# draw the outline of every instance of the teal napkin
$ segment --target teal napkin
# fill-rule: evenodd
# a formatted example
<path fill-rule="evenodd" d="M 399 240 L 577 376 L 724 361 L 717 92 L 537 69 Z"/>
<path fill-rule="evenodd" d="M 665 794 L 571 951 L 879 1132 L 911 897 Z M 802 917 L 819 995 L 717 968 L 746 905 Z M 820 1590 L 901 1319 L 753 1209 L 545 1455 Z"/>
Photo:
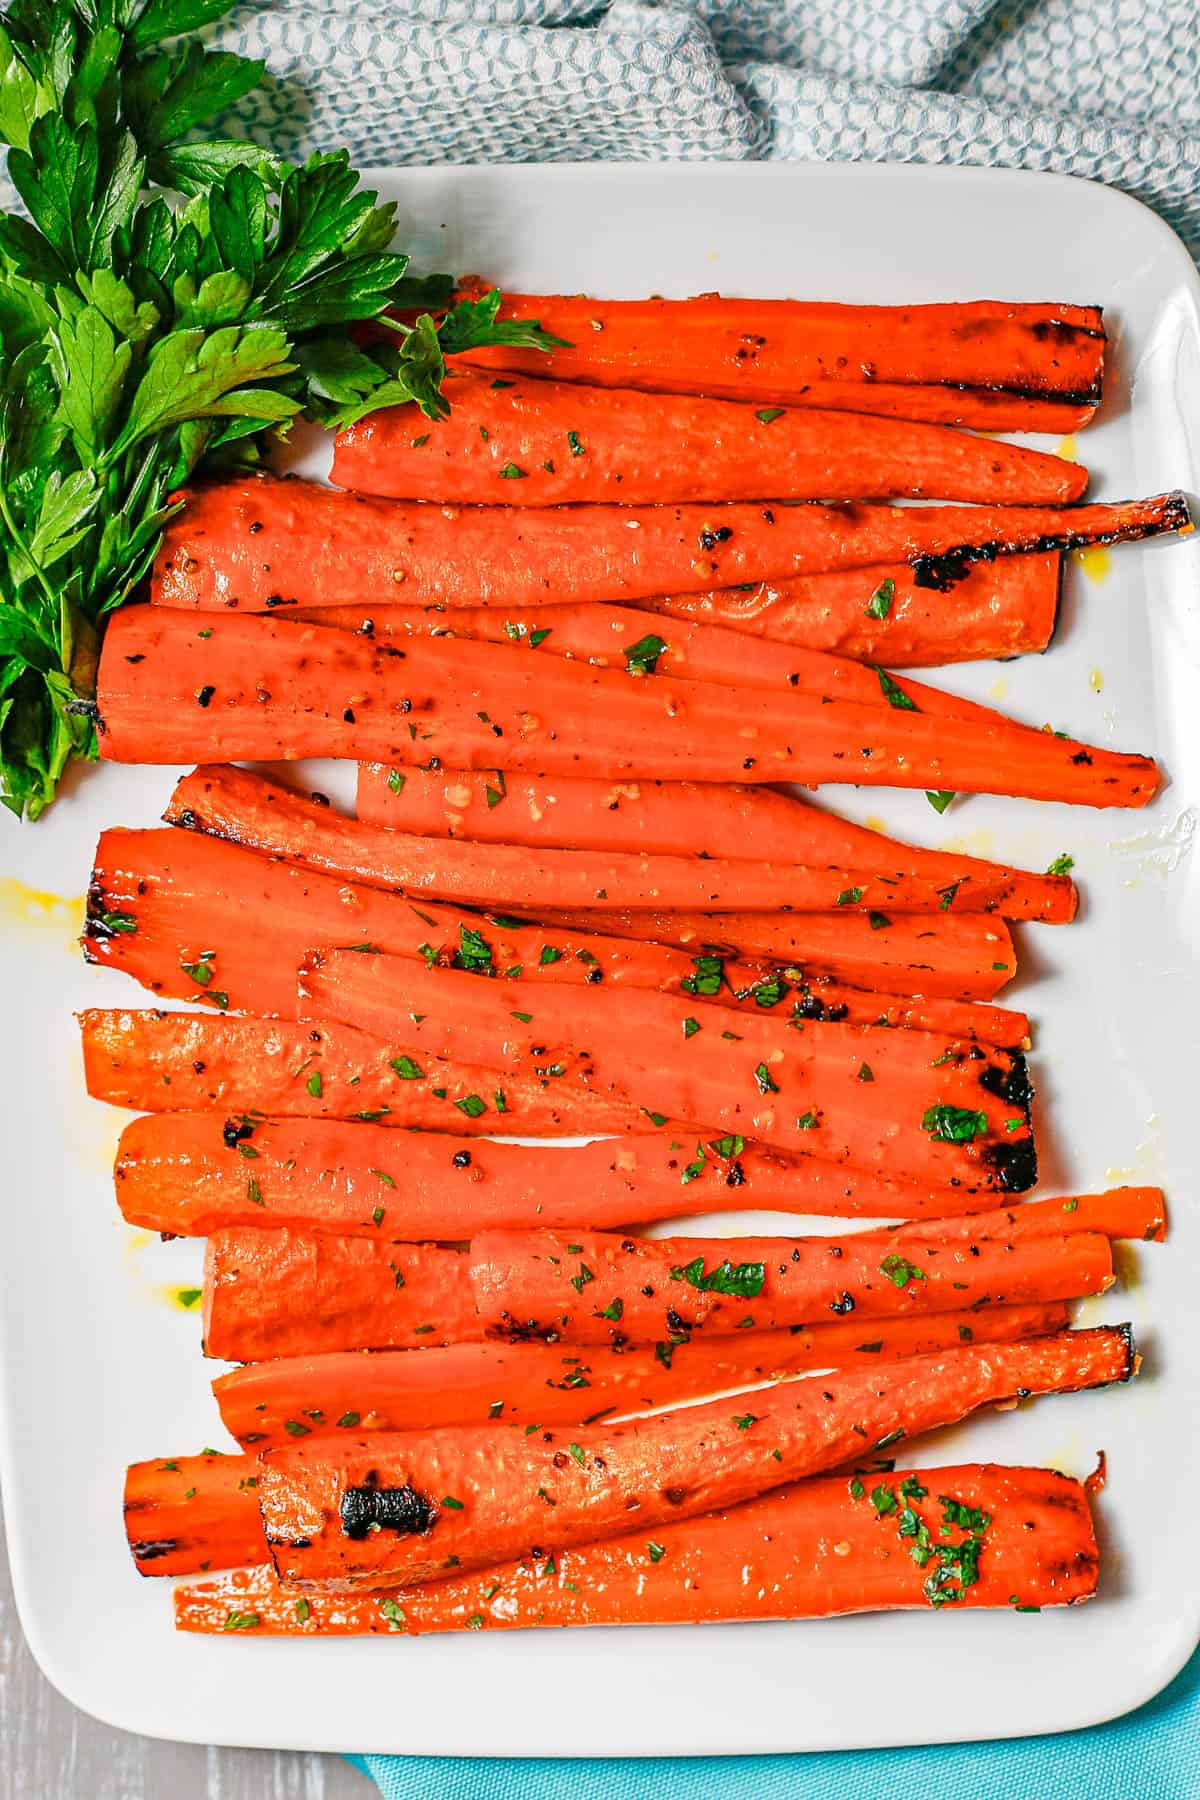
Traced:
<path fill-rule="evenodd" d="M 274 82 L 248 102 L 242 121 L 251 132 L 288 154 L 345 143 L 358 165 L 434 161 L 728 159 L 943 162 L 1064 172 L 1115 185 L 1156 208 L 1200 256 L 1200 10 L 1189 0 L 883 0 L 510 0 L 282 0 L 241 14 L 216 34 L 218 43 L 266 60 Z M 1128 1718 L 1083 1734 L 953 1747 L 788 1757 L 642 1761 L 501 1761 L 381 1757 L 353 1758 L 393 1800 L 757 1800 L 1102 1800 L 1197 1800 L 1200 1795 L 1200 1656 L 1160 1696 Z"/>
<path fill-rule="evenodd" d="M 497 1760 L 372 1756 L 349 1759 L 374 1778 L 386 1800 L 1195 1800 L 1200 1793 L 1200 1656 L 1199 1652 L 1161 1695 L 1125 1718 L 1082 1733 L 953 1746 L 786 1756 L 677 1759 Z"/>

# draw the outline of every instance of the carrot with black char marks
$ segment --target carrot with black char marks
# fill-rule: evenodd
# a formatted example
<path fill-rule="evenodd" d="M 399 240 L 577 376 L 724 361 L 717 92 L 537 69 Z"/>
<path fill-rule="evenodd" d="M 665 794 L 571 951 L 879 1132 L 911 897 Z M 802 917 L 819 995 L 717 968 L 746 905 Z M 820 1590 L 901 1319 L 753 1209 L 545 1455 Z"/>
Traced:
<path fill-rule="evenodd" d="M 473 1136 L 504 1130 L 515 1134 L 550 1137 L 655 1130 L 648 1117 L 628 1102 L 550 1090 L 534 1077 L 512 1075 L 497 1083 L 494 1072 L 445 1059 L 425 1067 L 404 1049 L 335 1023 L 275 1022 L 254 1018 L 122 1009 L 88 1009 L 79 1013 L 86 1088 L 91 1097 L 133 1110 L 169 1115 L 206 1110 L 232 1120 L 232 1128 L 272 1116 L 347 1119 Z"/>
<path fill-rule="evenodd" d="M 471 1574 L 383 1594 L 315 1594 L 299 1600 L 266 1568 L 175 1589 L 175 1624 L 184 1631 L 257 1635 L 340 1636 L 579 1625 L 686 1624 L 820 1617 L 954 1603 L 957 1608 L 1018 1606 L 1033 1610 L 1087 1600 L 1095 1591 L 1100 1563 L 1087 1498 L 1082 1485 L 1055 1471 L 968 1465 L 858 1478 L 841 1476 L 807 1480 L 724 1511 L 576 1548 Z M 896 1522 L 903 1511 L 947 1550 L 920 1566 Z M 982 1537 L 982 1553 L 972 1562 L 971 1577 L 938 1575 L 970 1534 Z M 970 1514 L 977 1533 L 957 1523 Z"/>
<path fill-rule="evenodd" d="M 843 505 L 723 502 L 634 507 L 587 504 L 563 507 L 450 506 L 380 499 L 267 475 L 253 475 L 185 491 L 181 508 L 168 522 L 152 579 L 152 600 L 170 608 L 255 612 L 290 606 L 361 605 L 365 596 L 388 596 L 408 604 L 523 606 L 542 602 L 623 601 L 891 562 L 912 563 L 923 586 L 956 581 L 971 563 L 1019 552 L 1044 552 L 1131 540 L 1190 527 L 1187 498 L 1177 491 L 1139 500 L 1065 508 L 940 505 L 918 509 L 860 502 Z"/>
<path fill-rule="evenodd" d="M 532 295 L 504 293 L 500 317 L 535 320 L 562 342 L 547 354 L 502 345 L 469 352 L 461 360 L 475 367 L 526 371 L 571 380 L 681 392 L 715 393 L 730 391 L 755 399 L 786 394 L 802 401 L 817 383 L 874 391 L 875 386 L 974 387 L 1091 406 L 1100 399 L 1106 338 L 1101 308 L 1063 303 L 1011 303 L 985 300 L 897 306 L 736 297 L 708 293 L 690 298 L 600 299 L 583 295 Z"/>
<path fill-rule="evenodd" d="M 784 1147 L 796 1153 L 876 1171 L 902 1168 L 907 1179 L 1020 1192 L 1036 1179 L 1036 1157 L 1028 1121 L 1029 1085 L 1024 1056 L 923 1033 L 742 1015 L 727 1028 L 719 1011 L 696 1018 L 686 1001 L 659 994 L 548 990 L 514 998 L 502 985 L 384 957 L 367 959 L 337 951 L 316 954 L 301 978 L 300 1017 L 339 1019 L 377 1034 L 401 1031 L 431 1057 L 468 1055 L 498 1069 L 537 1073 L 560 1088 L 621 1094 L 650 1110 L 667 1108 L 681 1119 Z"/>
<path fill-rule="evenodd" d="M 750 1409 L 724 1398 L 615 1427 L 553 1427 L 535 1436 L 476 1427 L 421 1434 L 370 1434 L 356 1441 L 304 1440 L 264 1455 L 258 1493 L 268 1543 L 280 1578 L 297 1588 L 374 1589 L 435 1580 L 453 1566 L 469 1569 L 624 1534 L 634 1509 L 642 1530 L 738 1504 L 796 1479 L 836 1468 L 893 1441 L 954 1422 L 980 1407 L 1022 1394 L 1073 1391 L 1128 1379 L 1135 1367 L 1129 1327 L 1114 1327 L 1004 1345 L 968 1346 L 889 1365 L 781 1384 L 756 1397 Z"/>
<path fill-rule="evenodd" d="M 129 1122 L 119 1141 L 114 1170 L 118 1206 L 129 1224 L 174 1236 L 203 1236 L 228 1226 L 279 1227 L 415 1241 L 458 1241 L 484 1229 L 541 1227 L 605 1229 L 729 1206 L 805 1214 L 941 1220 L 946 1213 L 980 1206 L 978 1195 L 881 1174 L 869 1175 L 766 1149 L 735 1134 L 696 1142 L 667 1132 L 603 1139 L 573 1147 L 472 1142 L 430 1131 L 399 1137 L 385 1126 L 326 1119 L 268 1119 L 254 1125 L 255 1167 L 250 1174 L 219 1113 L 151 1114 Z M 1093 1229 L 1081 1219 L 1063 1217 L 1059 1229 Z M 492 1116 L 493 1131 L 505 1122 Z"/>
<path fill-rule="evenodd" d="M 196 1455 L 152 1459 L 128 1466 L 124 1491 L 124 1525 L 131 1553 L 140 1574 L 168 1576 L 266 1562 L 267 1554 L 256 1497 L 257 1469 L 250 1458 L 208 1450 Z"/>
<path fill-rule="evenodd" d="M 899 563 L 768 580 L 702 592 L 647 597 L 638 603 L 645 611 L 727 628 L 742 636 L 832 653 L 894 668 L 921 668 L 989 658 L 1008 658 L 1047 650 L 1055 631 L 1061 582 L 1062 556 L 1052 552 L 1009 555 L 967 567 L 948 588 L 922 585 L 911 565 Z"/>
<path fill-rule="evenodd" d="M 918 1026 L 1010 1045 L 1026 1043 L 1030 1026 L 1024 1014 L 944 1000 L 889 1004 L 870 993 L 756 963 L 722 964 L 717 983 L 697 973 L 696 961 L 677 948 L 595 934 L 560 934 L 434 903 L 413 904 L 401 896 L 346 882 L 226 842 L 163 830 L 143 832 L 118 829 L 101 834 L 89 890 L 83 949 L 88 960 L 122 970 L 156 993 L 279 1018 L 296 1016 L 296 970 L 312 946 L 347 942 L 364 954 L 382 951 L 528 984 L 613 985 L 694 994 L 707 1005 L 767 1008 L 790 999 L 809 1015 Z"/>
<path fill-rule="evenodd" d="M 469 1271 L 477 1309 L 478 1335 L 498 1341 L 623 1345 L 685 1338 L 693 1332 L 769 1331 L 848 1313 L 861 1320 L 1065 1299 L 1106 1291 L 1113 1282 L 1111 1244 L 1098 1233 L 1070 1233 L 1062 1223 L 1057 1236 L 987 1234 L 909 1237 L 902 1226 L 892 1233 L 802 1238 L 643 1238 L 577 1230 L 574 1235 L 546 1230 L 477 1233 L 471 1241 Z"/>
<path fill-rule="evenodd" d="M 115 614 L 105 638 L 98 684 L 102 755 L 113 761 L 295 760 L 309 754 L 416 765 L 436 757 L 449 766 L 496 768 L 496 743 L 503 741 L 506 767 L 523 772 L 712 780 L 831 781 L 1004 793 L 1096 805 L 1143 805 L 1153 796 L 1159 776 L 1151 758 L 1107 751 L 1004 722 L 936 718 L 901 707 L 877 707 L 676 680 L 631 680 L 626 673 L 554 659 L 536 663 L 521 647 L 449 639 L 413 640 L 405 651 L 373 645 L 350 633 L 276 619 L 222 618 L 200 635 L 186 613 L 134 606 Z"/>
<path fill-rule="evenodd" d="M 946 428 L 837 411 L 770 409 L 694 396 L 651 396 L 632 387 L 595 387 L 522 376 L 497 384 L 487 376 L 462 368 L 446 385 L 450 416 L 432 425 L 415 405 L 384 408 L 354 423 L 336 438 L 331 479 L 337 486 L 363 494 L 400 499 L 527 506 L 588 502 L 653 504 L 703 500 L 927 498 L 1008 504 L 1062 505 L 1080 500 L 1087 484 L 1086 469 L 1054 456 L 968 435 Z"/>
<path fill-rule="evenodd" d="M 1061 1301 L 882 1321 L 866 1334 L 853 1320 L 771 1333 L 749 1333 L 586 1352 L 535 1342 L 462 1344 L 421 1351 L 364 1355 L 359 1351 L 277 1359 L 245 1365 L 215 1379 L 212 1385 L 225 1428 L 255 1456 L 299 1436 L 338 1436 L 348 1431 L 437 1430 L 447 1426 L 495 1423 L 498 1429 L 580 1422 L 589 1425 L 611 1415 L 642 1412 L 706 1394 L 777 1380 L 803 1370 L 850 1366 L 930 1353 L 963 1342 L 1006 1342 L 1063 1330 L 1068 1311 Z"/>

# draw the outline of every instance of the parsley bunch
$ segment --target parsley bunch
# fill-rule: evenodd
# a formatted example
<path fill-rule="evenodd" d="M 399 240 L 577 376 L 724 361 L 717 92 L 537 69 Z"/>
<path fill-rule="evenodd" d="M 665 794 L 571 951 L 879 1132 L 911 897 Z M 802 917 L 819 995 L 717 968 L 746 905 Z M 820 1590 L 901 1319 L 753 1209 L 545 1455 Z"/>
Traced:
<path fill-rule="evenodd" d="M 254 463 L 265 438 L 300 414 L 337 427 L 378 406 L 414 401 L 434 420 L 449 411 L 441 392 L 445 354 L 495 342 L 550 347 L 537 325 L 498 323 L 499 293 L 453 304 L 450 278 L 409 279 L 406 257 L 393 251 L 395 207 L 362 190 L 344 152 L 317 155 L 294 167 L 241 139 L 192 140 L 196 129 L 246 95 L 261 80 L 264 66 L 183 38 L 229 11 L 231 0 L 16 0 L 0 24 L 0 139 L 8 148 L 8 173 L 28 215 L 0 214 L 0 800 L 19 816 L 36 817 L 50 801 L 70 759 L 96 756 L 94 684 L 102 622 L 148 575 L 175 488 L 198 470 Z M 405 307 L 409 322 L 386 321 L 379 346 L 358 347 L 344 327 Z"/>

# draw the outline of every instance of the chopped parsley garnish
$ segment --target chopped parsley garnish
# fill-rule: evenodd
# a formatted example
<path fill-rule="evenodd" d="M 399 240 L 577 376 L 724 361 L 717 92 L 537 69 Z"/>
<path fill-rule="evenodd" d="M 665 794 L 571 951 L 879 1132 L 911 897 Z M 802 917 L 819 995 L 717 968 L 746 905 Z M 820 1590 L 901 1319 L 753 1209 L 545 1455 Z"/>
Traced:
<path fill-rule="evenodd" d="M 1051 862 L 1047 869 L 1046 874 L 1054 876 L 1067 876 L 1075 866 L 1073 857 L 1067 853 L 1062 853 Z"/>
<path fill-rule="evenodd" d="M 862 887 L 852 887 L 841 891 L 838 895 L 835 902 L 838 907 L 860 903 L 864 892 Z"/>
<path fill-rule="evenodd" d="M 899 1289 L 903 1289 L 912 1281 L 926 1281 L 926 1275 L 922 1270 L 902 1256 L 894 1253 L 886 1256 L 879 1266 L 882 1273 Z"/>
<path fill-rule="evenodd" d="M 948 790 L 936 791 L 926 790 L 925 795 L 928 802 L 938 814 L 943 814 L 956 797 L 956 792 Z"/>
<path fill-rule="evenodd" d="M 692 1017 L 686 1017 L 683 1022 L 683 1032 L 685 1039 L 689 1039 L 700 1031 L 701 1027 L 699 1021 Z"/>
<path fill-rule="evenodd" d="M 724 965 L 722 959 L 707 953 L 694 959 L 695 974 L 683 977 L 680 984 L 682 989 L 689 994 L 706 997 L 713 997 L 719 994 L 724 976 Z"/>
<path fill-rule="evenodd" d="M 987 1132 L 988 1126 L 987 1115 L 983 1112 L 944 1103 L 937 1103 L 928 1108 L 922 1118 L 922 1126 L 934 1139 L 955 1143 L 968 1143 Z"/>
<path fill-rule="evenodd" d="M 390 1066 L 402 1079 L 409 1080 L 420 1079 L 424 1077 L 424 1072 L 421 1068 L 412 1058 L 405 1054 L 390 1060 Z"/>
<path fill-rule="evenodd" d="M 491 973 L 493 969 L 493 952 L 490 943 L 480 932 L 460 923 L 460 941 L 459 948 L 454 957 L 454 966 L 467 972 L 480 973 Z"/>
<path fill-rule="evenodd" d="M 895 593 L 895 581 L 888 576 L 879 584 L 868 601 L 864 610 L 866 616 L 885 621 L 892 607 Z"/>
<path fill-rule="evenodd" d="M 764 407 L 755 410 L 755 418 L 764 425 L 768 425 L 783 415 L 786 409 L 781 407 Z"/>
<path fill-rule="evenodd" d="M 754 1077 L 759 1093 L 763 1095 L 780 1091 L 765 1062 L 761 1062 L 755 1068 Z"/>
<path fill-rule="evenodd" d="M 904 710 L 920 711 L 911 697 L 894 679 L 887 671 L 877 665 L 875 670 L 883 694 L 891 707 Z"/>
<path fill-rule="evenodd" d="M 387 786 L 394 794 L 400 794 L 406 782 L 407 776 L 393 767 L 389 769 L 387 780 Z"/>
<path fill-rule="evenodd" d="M 727 1258 L 709 1272 L 705 1270 L 702 1254 L 685 1266 L 673 1266 L 670 1271 L 670 1279 L 682 1281 L 702 1292 L 713 1292 L 734 1297 L 755 1298 L 761 1293 L 765 1279 L 765 1265 L 761 1262 L 751 1262 L 734 1265 Z"/>
<path fill-rule="evenodd" d="M 479 1095 L 472 1093 L 463 1098 L 454 1101 L 454 1106 L 468 1117 L 474 1119 L 480 1117 L 488 1110 L 486 1104 Z"/>
<path fill-rule="evenodd" d="M 623 652 L 627 672 L 635 673 L 650 674 L 655 672 L 659 658 L 665 653 L 668 647 L 666 640 L 656 633 L 648 633 L 632 644 L 625 646 Z"/>

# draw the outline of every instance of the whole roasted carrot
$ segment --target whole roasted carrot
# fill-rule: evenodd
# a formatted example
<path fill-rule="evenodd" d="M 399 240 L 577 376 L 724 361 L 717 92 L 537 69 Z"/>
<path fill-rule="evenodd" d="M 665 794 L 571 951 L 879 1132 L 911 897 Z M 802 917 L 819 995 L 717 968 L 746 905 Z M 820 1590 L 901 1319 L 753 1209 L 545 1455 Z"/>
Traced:
<path fill-rule="evenodd" d="M 603 916 L 608 928 L 626 937 L 639 937 L 684 948 L 710 968 L 712 956 L 762 956 L 785 966 L 797 965 L 810 972 L 829 972 L 852 984 L 889 993 L 988 999 L 1013 978 L 1017 968 L 1017 953 L 1010 931 L 1000 918 L 963 915 L 930 918 L 848 913 L 797 915 L 754 913 L 711 915 L 661 912 L 596 914 L 542 908 L 537 912 L 544 925 L 561 930 L 586 930 L 590 921 Z"/>
<path fill-rule="evenodd" d="M 546 903 L 604 911 L 654 906 L 666 909 L 827 911 L 837 909 L 945 914 L 952 911 L 1066 915 L 1073 911 L 1074 891 L 1068 877 L 1027 873 L 949 859 L 953 874 L 914 872 L 885 863 L 879 845 L 867 867 L 820 862 L 812 865 L 628 851 L 494 845 L 483 851 L 468 840 L 439 841 L 346 818 L 285 787 L 242 769 L 201 768 L 179 782 L 166 811 L 171 821 L 353 881 L 403 892 L 411 902 L 428 897 L 471 905 L 529 908 Z M 103 873 L 103 851 L 110 834 L 101 840 L 100 875 L 92 877 L 102 908 L 109 897 Z M 246 881 L 261 885 L 266 877 L 248 864 Z M 354 889 L 342 910 L 352 914 Z M 524 961 L 519 953 L 500 967 Z M 205 860 L 201 849 L 190 860 Z"/>
<path fill-rule="evenodd" d="M 793 1330 L 661 1342 L 652 1347 L 579 1351 L 539 1342 L 459 1344 L 412 1353 L 345 1352 L 251 1363 L 214 1379 L 212 1386 L 226 1430 L 256 1455 L 300 1437 L 496 1423 L 497 1429 L 570 1423 L 592 1424 L 609 1415 L 638 1413 L 714 1392 L 748 1387 L 809 1369 L 844 1367 L 930 1353 L 964 1342 L 1007 1342 L 1062 1330 L 1068 1319 L 1063 1302 L 883 1320 L 866 1333 L 851 1320 Z"/>
<path fill-rule="evenodd" d="M 474 366 L 544 372 L 561 379 L 704 393 L 731 389 L 757 398 L 763 392 L 797 394 L 816 383 L 975 386 L 1085 403 L 1099 400 L 1105 347 L 1104 319 L 1098 306 L 980 301 L 894 306 L 702 295 L 686 299 L 605 300 L 587 296 L 505 294 L 501 317 L 536 320 L 563 343 L 546 355 L 503 346 L 471 352 L 465 359 Z"/>
<path fill-rule="evenodd" d="M 132 606 L 115 615 L 105 639 L 98 681 L 102 756 L 115 761 L 293 760 L 309 755 L 496 768 L 497 743 L 503 743 L 506 768 L 522 772 L 711 780 L 832 781 L 1001 793 L 1098 805 L 1142 805 L 1154 794 L 1158 776 L 1151 758 L 1113 753 L 1005 722 L 936 718 L 902 707 L 877 707 L 668 679 L 630 680 L 627 674 L 555 658 L 536 663 L 521 647 L 449 639 L 413 640 L 402 654 L 345 632 L 273 619 L 224 617 L 199 631 L 188 613 Z"/>
<path fill-rule="evenodd" d="M 700 972 L 695 959 L 673 947 L 594 934 L 561 934 L 426 902 L 416 906 L 400 896 L 346 882 L 218 840 L 162 830 L 142 832 L 118 829 L 102 834 L 89 888 L 84 948 L 88 960 L 125 971 L 158 995 L 206 1000 L 220 1008 L 288 1018 L 297 1012 L 296 970 L 313 945 L 344 942 L 352 934 L 361 953 L 383 951 L 530 985 L 623 985 L 693 995 L 707 1004 L 763 1009 L 800 1004 L 805 1017 L 833 1017 L 931 1029 L 1011 1046 L 1025 1044 L 1030 1026 L 1024 1014 L 940 999 L 903 1003 L 761 963 L 721 963 L 714 983 L 711 962 Z"/>
<path fill-rule="evenodd" d="M 1068 878 L 1032 876 L 996 862 L 908 845 L 794 797 L 765 788 L 654 781 L 617 783 L 583 777 L 505 776 L 498 786 L 496 771 L 414 769 L 402 772 L 386 764 L 368 763 L 359 767 L 356 810 L 358 821 L 427 836 L 538 847 L 553 844 L 596 850 L 620 848 L 654 854 L 722 856 L 734 849 L 740 860 L 852 865 L 872 871 L 923 874 L 949 884 L 965 871 L 1009 886 L 1005 906 L 1021 906 L 1021 916 L 1059 924 L 1073 918 L 1078 898 Z M 194 809 L 204 828 L 226 833 L 226 812 L 212 803 L 230 785 L 229 818 L 241 821 L 250 791 L 240 770 L 202 771 L 183 779 L 166 815 L 179 822 L 179 812 Z M 192 809 L 185 797 L 199 789 L 202 805 Z M 233 813 L 234 796 L 243 804 Z"/>
<path fill-rule="evenodd" d="M 1177 492 L 1124 503 L 1058 508 L 786 504 L 686 503 L 670 506 L 464 507 L 384 500 L 260 474 L 188 491 L 168 526 L 153 575 L 152 597 L 159 606 L 247 612 L 297 605 L 362 604 L 364 597 L 386 596 L 412 604 L 523 606 L 546 601 L 625 600 L 898 561 L 914 564 L 923 586 L 955 581 L 970 563 L 1014 552 L 1040 552 L 1136 539 L 1190 526 L 1187 498 Z"/>
<path fill-rule="evenodd" d="M 474 1301 L 463 1279 L 463 1259 L 457 1252 L 428 1245 L 404 1244 L 276 1229 L 230 1228 L 214 1233 L 207 1241 L 204 1281 L 203 1322 L 205 1355 L 235 1361 L 367 1347 L 396 1350 L 478 1338 Z"/>
<path fill-rule="evenodd" d="M 794 648 L 782 659 L 777 647 L 709 623 L 679 620 L 668 623 L 654 611 L 595 603 L 529 608 L 379 606 L 300 608 L 288 618 L 351 630 L 377 644 L 406 644 L 414 639 L 459 638 L 525 647 L 545 658 L 560 657 L 622 671 L 639 681 L 649 674 L 743 688 L 753 687 L 877 707 L 892 706 L 944 717 L 1010 723 L 993 709 L 911 680 L 897 682 L 886 670 L 805 647 Z"/>
<path fill-rule="evenodd" d="M 497 385 L 488 375 L 462 369 L 446 385 L 450 416 L 432 425 L 415 405 L 392 407 L 370 414 L 337 436 L 331 478 L 338 486 L 365 494 L 403 499 L 521 506 L 610 501 L 628 505 L 703 500 L 928 498 L 996 503 L 1059 505 L 1080 499 L 1088 482 L 1085 469 L 1060 458 L 936 426 L 809 409 L 781 410 L 691 396 L 650 395 L 633 388 L 595 387 L 520 376 Z"/>
<path fill-rule="evenodd" d="M 966 567 L 949 588 L 921 585 L 914 567 L 901 563 L 774 579 L 696 593 L 644 598 L 638 605 L 657 614 L 724 627 L 739 634 L 899 668 L 917 668 L 997 657 L 1005 658 L 1046 650 L 1055 630 L 1061 581 L 1062 556 L 1054 552 L 1013 555 Z"/>
<path fill-rule="evenodd" d="M 306 1024 L 150 1010 L 88 1009 L 78 1014 L 88 1094 L 117 1106 L 157 1113 L 212 1111 L 230 1120 L 232 1133 L 266 1115 L 356 1120 L 475 1136 L 499 1130 L 544 1137 L 655 1130 L 648 1116 L 627 1102 L 553 1091 L 535 1077 L 505 1077 L 501 1084 L 489 1070 L 444 1060 L 427 1068 L 406 1052 L 335 1023 Z"/>
<path fill-rule="evenodd" d="M 562 1087 L 623 1094 L 637 1103 L 727 1133 L 739 1133 L 808 1156 L 876 1171 L 902 1169 L 907 1179 L 1020 1192 L 1035 1180 L 1036 1158 L 1028 1120 L 1029 1083 L 1023 1056 L 956 1043 L 932 1033 L 898 1032 L 823 1022 L 786 1023 L 743 1013 L 727 1036 L 720 1012 L 697 1019 L 687 1003 L 661 994 L 542 991 L 514 1009 L 502 986 L 394 959 L 335 952 L 314 956 L 301 981 L 300 1017 L 335 1018 L 380 1035 L 400 1029 L 431 1057 L 469 1055 L 498 1069 L 536 1072 Z"/>
<path fill-rule="evenodd" d="M 1110 1242 L 1098 1233 L 1063 1234 L 1055 1236 L 984 1236 L 910 1239 L 902 1227 L 892 1233 L 810 1238 L 639 1238 L 578 1230 L 573 1235 L 545 1230 L 477 1233 L 471 1241 L 469 1272 L 477 1309 L 477 1334 L 493 1340 L 623 1345 L 684 1338 L 696 1331 L 715 1333 L 774 1330 L 842 1314 L 862 1320 L 1072 1298 L 1106 1291 L 1113 1281 Z"/>
<path fill-rule="evenodd" d="M 697 1623 L 827 1617 L 842 1613 L 928 1606 L 1041 1608 L 1087 1600 L 1095 1591 L 1100 1561 L 1083 1486 L 1054 1471 L 967 1465 L 885 1475 L 806 1480 L 722 1512 L 601 1542 L 386 1594 L 314 1594 L 299 1600 L 266 1568 L 175 1588 L 175 1624 L 185 1632 L 307 1636 L 403 1634 L 542 1626 Z M 941 1547 L 929 1558 L 915 1558 L 913 1535 L 922 1532 Z M 957 1547 L 970 1539 L 979 1547 L 965 1564 Z"/>
<path fill-rule="evenodd" d="M 258 1495 L 269 1547 L 280 1578 L 298 1588 L 327 1587 L 333 1591 L 392 1587 L 438 1579 L 452 1555 L 463 1570 L 620 1535 L 636 1509 L 641 1530 L 722 1509 L 789 1482 L 839 1466 L 901 1437 L 955 1422 L 980 1406 L 1024 1394 L 1079 1390 L 1129 1378 L 1135 1367 L 1129 1327 L 1115 1327 L 1003 1345 L 965 1346 L 938 1354 L 774 1387 L 755 1399 L 751 1412 L 725 1398 L 614 1427 L 555 1427 L 529 1437 L 476 1427 L 421 1434 L 369 1434 L 349 1441 L 305 1440 L 264 1455 Z"/>
<path fill-rule="evenodd" d="M 882 1175 L 867 1175 L 764 1149 L 737 1136 L 682 1141 L 672 1132 L 609 1138 L 570 1148 L 478 1142 L 465 1149 L 461 1138 L 428 1131 L 401 1137 L 383 1126 L 327 1119 L 267 1119 L 253 1128 L 254 1164 L 249 1171 L 219 1113 L 149 1115 L 132 1121 L 122 1133 L 114 1168 L 118 1205 L 128 1223 L 174 1236 L 201 1236 L 229 1226 L 279 1227 L 415 1241 L 456 1241 L 488 1228 L 564 1227 L 612 1228 L 730 1205 L 804 1214 L 940 1220 L 945 1213 L 980 1205 L 973 1194 Z M 1060 1214 L 1059 1229 L 1105 1229 Z M 491 1130 L 504 1125 L 491 1114 Z"/>
<path fill-rule="evenodd" d="M 174 1575 L 264 1562 L 268 1559 L 256 1497 L 257 1471 L 249 1458 L 207 1450 L 197 1455 L 153 1459 L 128 1466 L 124 1492 L 124 1525 L 131 1553 L 139 1572 L 145 1575 Z"/>

